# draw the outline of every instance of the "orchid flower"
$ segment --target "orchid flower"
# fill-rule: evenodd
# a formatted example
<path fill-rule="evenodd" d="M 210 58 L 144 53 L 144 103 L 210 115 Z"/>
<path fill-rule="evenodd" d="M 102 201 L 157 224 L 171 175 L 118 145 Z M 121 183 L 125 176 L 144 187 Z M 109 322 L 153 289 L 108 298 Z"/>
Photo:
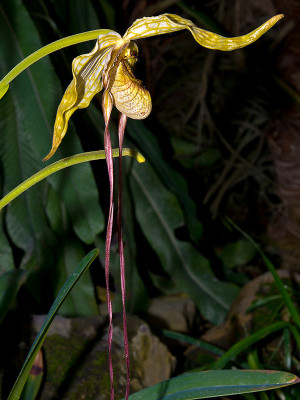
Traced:
<path fill-rule="evenodd" d="M 280 14 L 275 16 L 253 31 L 243 36 L 231 38 L 226 38 L 199 28 L 190 21 L 173 14 L 164 14 L 159 16 L 142 18 L 135 21 L 122 37 L 116 32 L 109 30 L 96 31 L 88 32 L 59 40 L 37 51 L 25 59 L 0 81 L 0 99 L 8 89 L 10 81 L 27 67 L 40 58 L 60 48 L 86 40 L 97 37 L 96 45 L 90 53 L 78 56 L 73 60 L 72 67 L 73 79 L 66 91 L 58 108 L 55 122 L 52 147 L 44 161 L 48 160 L 55 153 L 67 131 L 69 119 L 77 109 L 88 107 L 93 97 L 103 89 L 102 106 L 105 122 L 104 147 L 110 182 L 110 205 L 107 229 L 105 251 L 105 266 L 106 288 L 109 322 L 108 342 L 109 352 L 109 367 L 111 383 L 111 400 L 114 396 L 112 359 L 111 355 L 112 333 L 112 307 L 109 289 L 109 277 L 110 247 L 112 234 L 113 218 L 113 157 L 109 129 L 109 123 L 113 105 L 120 111 L 118 135 L 119 139 L 119 150 L 118 154 L 122 155 L 123 139 L 127 118 L 138 119 L 145 119 L 151 113 L 151 96 L 140 80 L 136 79 L 132 70 L 137 60 L 138 54 L 138 48 L 133 40 L 179 31 L 185 29 L 189 30 L 197 42 L 204 47 L 217 50 L 228 51 L 244 47 L 254 42 L 284 16 Z M 129 395 L 129 354 L 126 321 L 125 300 L 125 267 L 121 223 L 121 201 L 122 157 L 119 157 L 118 229 L 120 261 L 121 284 L 123 309 L 124 346 L 127 369 L 127 383 L 125 400 Z"/>
<path fill-rule="evenodd" d="M 107 229 L 105 253 L 105 268 L 107 300 L 109 319 L 108 345 L 109 349 L 109 367 L 111 383 L 111 399 L 114 398 L 112 359 L 111 355 L 111 348 L 113 328 L 112 321 L 112 308 L 109 289 L 109 275 L 110 249 L 113 221 L 113 173 L 112 150 L 109 129 L 109 123 L 113 105 L 117 108 L 120 113 L 118 134 L 119 138 L 119 152 L 122 153 L 123 140 L 126 122 L 128 117 L 134 119 L 144 119 L 150 114 L 152 106 L 150 94 L 140 80 L 136 79 L 132 71 L 138 56 L 138 48 L 133 40 L 169 33 L 186 29 L 190 31 L 196 41 L 205 48 L 228 51 L 244 47 L 256 40 L 272 27 L 276 22 L 282 18 L 282 14 L 275 16 L 253 31 L 243 36 L 231 38 L 226 38 L 216 34 L 197 27 L 191 21 L 172 14 L 164 14 L 159 16 L 142 18 L 135 21 L 122 37 L 117 32 L 111 31 L 99 35 L 94 49 L 88 54 L 80 55 L 74 59 L 72 65 L 73 79 L 66 91 L 58 108 L 54 129 L 53 141 L 51 150 L 44 160 L 48 160 L 56 151 L 67 131 L 69 118 L 77 109 L 87 107 L 94 96 L 103 89 L 102 106 L 105 123 L 104 144 L 110 184 L 110 205 Z M 124 345 L 127 370 L 127 383 L 125 399 L 127 400 L 129 395 L 129 353 L 126 321 L 125 298 L 125 267 L 121 223 L 121 202 L 122 156 L 119 160 L 118 232 L 120 259 L 120 267 L 123 310 Z"/>
<path fill-rule="evenodd" d="M 206 48 L 225 51 L 229 51 L 247 46 L 255 41 L 273 26 L 284 15 L 280 14 L 275 16 L 253 31 L 243 36 L 231 38 L 226 38 L 214 33 L 199 28 L 190 21 L 173 14 L 164 14 L 156 17 L 145 17 L 135 21 L 122 37 L 117 32 L 111 31 L 99 35 L 94 49 L 88 54 L 80 55 L 74 59 L 72 65 L 73 79 L 66 91 L 58 108 L 54 129 L 53 142 L 51 152 L 44 158 L 45 162 L 54 154 L 66 133 L 71 115 L 78 109 L 87 107 L 94 96 L 104 88 L 102 104 L 106 126 L 108 123 L 113 105 L 125 116 L 135 119 L 145 119 L 151 111 L 151 98 L 149 92 L 143 87 L 142 82 L 134 77 L 132 70 L 138 56 L 138 46 L 132 41 L 143 38 L 188 29 L 199 44 Z"/>

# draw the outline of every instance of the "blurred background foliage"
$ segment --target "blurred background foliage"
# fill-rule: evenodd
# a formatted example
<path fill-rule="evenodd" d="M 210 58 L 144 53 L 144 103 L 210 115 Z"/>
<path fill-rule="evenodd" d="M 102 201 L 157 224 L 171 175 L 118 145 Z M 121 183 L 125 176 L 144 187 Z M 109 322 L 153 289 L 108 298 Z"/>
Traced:
<path fill-rule="evenodd" d="M 199 26 L 227 36 L 243 35 L 277 13 L 286 13 L 286 18 L 254 44 L 244 49 L 226 53 L 212 51 L 198 46 L 187 31 L 138 41 L 140 53 L 135 75 L 144 82 L 152 95 L 153 111 L 145 121 L 128 121 L 124 145 L 138 149 L 146 158 L 146 164 L 140 165 L 124 159 L 124 234 L 126 258 L 128 311 L 145 316 L 150 299 L 166 293 L 184 293 L 192 298 L 197 307 L 200 319 L 214 325 L 222 323 L 242 286 L 266 270 L 251 244 L 225 222 L 226 215 L 265 247 L 278 267 L 293 272 L 299 270 L 299 150 L 299 23 L 299 3 L 295 0 L 244 1 L 240 0 L 181 1 L 171 0 L 112 1 L 104 0 L 0 0 L 0 74 L 1 78 L 22 59 L 40 47 L 65 36 L 99 28 L 109 28 L 123 34 L 136 18 L 163 13 L 175 13 L 192 20 Z M 6 302 L 4 328 L 8 329 L 14 319 L 16 341 L 21 334 L 23 323 L 31 314 L 46 313 L 63 282 L 85 253 L 96 246 L 100 249 L 100 258 L 59 312 L 66 316 L 96 315 L 99 303 L 103 302 L 105 224 L 108 206 L 108 182 L 105 162 L 75 166 L 50 177 L 15 200 L 1 215 L 0 256 L 0 286 L 14 289 Z M 41 160 L 50 149 L 55 114 L 63 92 L 71 80 L 71 61 L 79 54 L 90 52 L 95 44 L 87 42 L 50 55 L 21 74 L 12 84 L 0 104 L 0 159 L 2 196 L 44 166 Z M 55 156 L 56 160 L 68 155 L 103 148 L 103 123 L 100 92 L 87 109 L 74 113 L 67 134 Z M 112 250 L 112 287 L 115 311 L 119 311 L 120 299 L 117 240 L 114 234 Z M 113 113 L 112 134 L 116 148 L 117 111 Z"/>

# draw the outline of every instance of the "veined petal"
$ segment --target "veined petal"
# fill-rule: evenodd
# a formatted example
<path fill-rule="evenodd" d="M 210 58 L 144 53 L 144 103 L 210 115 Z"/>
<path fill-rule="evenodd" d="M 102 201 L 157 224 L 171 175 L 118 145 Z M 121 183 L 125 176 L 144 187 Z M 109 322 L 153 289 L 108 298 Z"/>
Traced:
<path fill-rule="evenodd" d="M 144 119 L 150 114 L 152 107 L 150 94 L 147 89 L 143 86 L 141 81 L 135 78 L 127 62 L 121 61 L 118 66 L 110 91 L 113 97 L 115 107 L 123 114 L 133 119 Z"/>
<path fill-rule="evenodd" d="M 140 80 L 136 79 L 131 70 L 131 65 L 135 62 L 128 62 L 128 55 L 136 59 L 138 52 L 138 48 L 134 42 L 129 42 L 121 39 L 112 49 L 110 59 L 104 74 L 103 79 L 105 90 L 110 95 L 114 105 L 123 114 L 133 119 L 144 119 L 150 114 L 152 107 L 150 93 L 145 89 Z"/>
<path fill-rule="evenodd" d="M 51 151 L 44 159 L 44 161 L 48 160 L 54 154 L 66 133 L 68 126 L 68 122 L 72 114 L 79 108 L 83 108 L 87 107 L 92 99 L 102 88 L 102 74 L 110 58 L 111 49 L 117 42 L 121 40 L 121 36 L 117 33 L 112 31 L 110 33 L 99 35 L 97 42 L 92 52 L 76 57 L 73 61 L 72 66 L 73 78 L 64 95 L 58 108 L 54 128 L 53 141 Z"/>
<path fill-rule="evenodd" d="M 164 14 L 154 17 L 146 17 L 136 20 L 126 32 L 122 39 L 127 40 L 134 40 L 147 37 L 188 29 L 192 34 L 195 40 L 204 47 L 217 50 L 228 51 L 244 47 L 256 40 L 272 27 L 277 21 L 283 18 L 283 14 L 276 15 L 255 30 L 243 36 L 231 38 L 227 38 L 199 28 L 190 21 L 173 14 Z"/>

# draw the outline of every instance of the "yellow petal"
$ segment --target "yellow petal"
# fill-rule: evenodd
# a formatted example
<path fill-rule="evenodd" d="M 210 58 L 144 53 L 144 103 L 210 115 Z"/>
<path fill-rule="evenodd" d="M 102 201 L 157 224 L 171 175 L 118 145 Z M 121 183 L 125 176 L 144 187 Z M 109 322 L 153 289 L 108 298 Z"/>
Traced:
<path fill-rule="evenodd" d="M 123 60 L 121 60 L 117 68 L 113 82 L 110 91 L 113 97 L 115 107 L 122 113 L 133 119 L 144 119 L 150 114 L 152 107 L 150 94 L 147 89 L 143 86 L 141 81 L 135 78 L 130 69 L 129 65 Z"/>
<path fill-rule="evenodd" d="M 180 17 L 174 14 L 165 14 L 155 17 L 146 17 L 136 20 L 126 32 L 123 38 L 125 41 L 138 39 L 187 29 L 191 32 L 195 40 L 201 45 L 206 48 L 228 51 L 244 47 L 256 40 L 272 27 L 277 21 L 283 18 L 283 13 L 275 16 L 253 31 L 246 35 L 232 38 L 227 38 L 199 28 L 189 20 Z"/>
<path fill-rule="evenodd" d="M 144 119 L 150 114 L 152 106 L 150 94 L 144 87 L 141 81 L 135 78 L 131 70 L 131 66 L 137 61 L 138 49 L 134 42 L 127 42 L 123 40 L 117 43 L 112 50 L 110 59 L 105 73 L 104 74 L 104 84 L 106 91 L 111 94 L 113 103 L 118 110 L 125 115 L 133 119 Z"/>
<path fill-rule="evenodd" d="M 52 147 L 50 153 L 45 157 L 43 161 L 47 160 L 54 154 L 66 133 L 68 126 L 68 122 L 72 114 L 79 108 L 84 108 L 88 106 L 94 95 L 102 90 L 102 77 L 103 71 L 107 64 L 110 58 L 111 49 L 121 38 L 118 33 L 111 31 L 111 33 L 103 34 L 98 37 L 96 45 L 91 53 L 78 56 L 73 61 L 72 66 L 73 78 L 64 95 L 58 108 L 55 122 Z"/>

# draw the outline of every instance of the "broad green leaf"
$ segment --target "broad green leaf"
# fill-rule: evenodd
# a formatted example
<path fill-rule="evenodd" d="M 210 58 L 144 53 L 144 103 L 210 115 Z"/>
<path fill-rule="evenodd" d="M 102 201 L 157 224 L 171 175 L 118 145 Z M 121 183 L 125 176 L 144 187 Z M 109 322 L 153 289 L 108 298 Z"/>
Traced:
<path fill-rule="evenodd" d="M 272 371 L 238 370 L 224 370 L 220 371 L 206 371 L 194 373 L 188 373 L 172 379 L 160 383 L 131 395 L 128 399 L 133 400 L 188 400 L 208 398 L 261 391 L 273 389 L 277 389 L 284 386 L 292 385 L 299 382 L 299 378 L 292 374 L 286 372 Z"/>
<path fill-rule="evenodd" d="M 93 285 L 89 274 L 85 274 L 81 279 L 79 283 L 72 291 L 64 302 L 58 314 L 71 317 L 96 315 L 98 310 L 97 307 Z M 71 239 L 66 239 L 62 244 L 61 248 L 57 250 L 59 254 L 58 260 L 56 281 L 54 283 L 54 287 L 56 288 L 55 295 L 57 294 L 60 288 L 66 280 L 68 276 L 70 276 L 75 265 L 79 263 L 84 256 L 84 252 L 82 247 L 78 242 Z"/>
<path fill-rule="evenodd" d="M 257 252 L 251 243 L 247 239 L 243 239 L 227 245 L 221 250 L 218 256 L 223 262 L 225 266 L 229 268 L 233 268 L 247 264 L 254 257 Z"/>
<path fill-rule="evenodd" d="M 100 26 L 98 15 L 91 1 L 87 0 L 83 2 L 79 0 L 72 0 L 72 2 L 59 2 L 56 0 L 51 0 L 52 6 L 48 4 L 49 2 L 44 3 L 42 8 L 38 1 L 30 7 L 31 11 L 35 7 L 34 11 L 39 15 L 38 13 L 44 13 L 46 7 L 49 15 L 53 14 L 51 9 L 54 7 L 56 13 L 64 23 L 64 31 L 60 32 L 56 24 L 58 19 L 57 18 L 51 19 L 51 25 L 53 25 L 59 36 L 67 36 L 92 30 L 98 30 Z M 76 45 L 76 48 L 68 50 L 69 53 L 76 55 L 90 52 L 91 48 L 91 43 L 85 42 Z M 108 28 L 107 24 L 104 28 Z M 37 21 L 40 19 L 37 16 Z"/>
<path fill-rule="evenodd" d="M 8 271 L 4 273 L 0 277 L 0 325 L 3 320 L 10 306 L 17 294 L 19 289 L 25 280 L 26 275 L 26 271 L 20 269 Z"/>
<path fill-rule="evenodd" d="M 88 244 L 93 242 L 97 234 L 103 231 L 104 227 L 104 216 L 99 204 L 99 198 L 89 162 L 78 166 L 74 166 L 70 171 L 70 168 L 60 174 L 55 174 L 47 178 L 59 196 L 67 211 L 71 218 L 73 228 L 78 237 L 84 242 Z M 81 150 L 79 146 L 75 148 L 69 141 L 70 135 L 65 142 L 67 148 L 72 149 L 72 154 L 76 154 Z M 71 137 L 72 141 L 75 139 Z"/>
<path fill-rule="evenodd" d="M 46 57 L 25 71 L 12 83 L 9 91 L 0 103 L 1 157 L 4 167 L 5 179 L 4 183 L 6 192 L 36 172 L 45 165 L 40 161 L 47 153 L 50 147 L 56 110 L 62 94 L 59 82 L 49 61 Z M 98 192 L 92 175 L 90 166 L 87 164 L 59 176 L 47 178 L 50 183 L 59 195 L 71 218 L 75 232 L 85 243 L 91 243 L 96 235 L 104 229 L 104 220 L 102 212 L 98 204 Z M 2 76 L 27 55 L 42 46 L 37 31 L 21 1 L 17 0 L 4 0 L 0 6 L 0 37 L 6 39 L 0 41 L 1 58 L 0 63 L 0 75 Z M 34 195 L 35 199 L 35 213 L 31 208 L 30 194 L 24 194 L 25 202 L 17 209 L 9 211 L 14 214 L 13 218 L 16 230 L 22 230 L 22 225 L 32 243 L 38 235 L 37 228 L 45 229 L 45 220 L 42 203 L 44 191 L 47 187 L 46 181 Z M 74 137 L 74 129 L 70 125 L 69 140 L 66 140 L 64 149 L 68 149 L 69 154 L 79 153 L 81 149 L 78 138 Z M 62 158 L 62 151 L 56 156 Z M 19 216 L 20 209 L 25 210 Z M 19 218 L 28 218 L 25 221 Z M 7 99 L 9 93 L 11 97 Z M 20 242 L 17 237 L 16 242 Z"/>
<path fill-rule="evenodd" d="M 107 21 L 109 27 L 114 30 L 117 30 L 115 18 L 116 12 L 118 12 L 117 9 L 114 8 L 113 4 L 108 1 L 110 0 L 100 0 L 96 1 L 98 2 Z"/>
<path fill-rule="evenodd" d="M 168 295 L 178 294 L 179 290 L 175 287 L 173 283 L 169 278 L 168 276 L 162 276 L 158 274 L 152 273 L 154 272 L 149 271 L 149 275 L 154 286 L 162 293 Z"/>
<path fill-rule="evenodd" d="M 4 274 L 3 273 L 14 269 L 14 262 L 13 257 L 12 250 L 9 243 L 7 239 L 6 233 L 4 232 L 3 225 L 3 212 L 0 216 L 0 275 Z"/>
<path fill-rule="evenodd" d="M 86 31 L 95 29 L 99 29 L 99 21 L 97 17 L 97 13 L 94 8 L 92 2 L 88 0 L 83 3 L 81 0 L 72 0 L 72 7 L 68 7 L 68 12 L 64 14 L 64 17 L 67 13 L 69 17 L 69 29 L 73 32 L 78 32 L 78 33 Z M 108 28 L 107 26 L 104 28 Z"/>
<path fill-rule="evenodd" d="M 193 169 L 202 168 L 208 170 L 212 167 L 219 158 L 220 160 L 220 154 L 216 149 L 208 148 L 202 148 L 201 153 L 196 156 L 195 153 L 195 143 L 191 141 L 184 139 L 176 137 L 171 137 L 171 143 L 175 153 L 174 156 L 178 161 L 182 165 L 187 169 Z"/>
<path fill-rule="evenodd" d="M 16 381 L 8 398 L 8 400 L 15 400 L 19 399 L 33 364 L 37 354 L 41 347 L 48 331 L 55 316 L 61 306 L 73 287 L 88 269 L 97 256 L 99 252 L 96 248 L 84 257 L 74 270 L 59 292 L 46 318 L 41 329 L 36 338 L 32 346 L 24 363 Z"/>
<path fill-rule="evenodd" d="M 26 255 L 26 263 L 34 259 L 36 264 L 42 267 L 43 263 L 41 256 L 41 242 L 48 243 L 49 250 L 51 247 L 50 243 L 53 242 L 53 236 L 48 228 L 47 220 L 44 214 L 43 197 L 45 192 L 46 184 L 43 184 L 38 190 L 34 189 L 18 199 L 9 207 L 5 213 L 6 224 L 8 233 L 13 242 L 20 248 L 23 249 Z M 30 156 L 29 141 L 22 135 L 18 136 L 17 130 L 19 124 L 23 127 L 26 119 L 21 109 L 16 113 L 14 105 L 14 98 L 10 90 L 5 97 L 0 101 L 0 155 L 4 173 L 4 186 L 3 190 L 5 193 L 24 180 L 24 175 L 28 175 L 37 168 L 36 158 Z M 23 150 L 23 156 L 19 158 L 21 146 Z"/>
<path fill-rule="evenodd" d="M 197 218 L 197 209 L 195 204 L 189 195 L 188 190 L 188 185 L 181 175 L 168 165 L 163 158 L 162 152 L 158 142 L 154 135 L 146 128 L 142 121 L 133 121 L 129 120 L 127 129 L 130 137 L 136 142 L 140 149 L 142 149 L 146 158 L 154 167 L 167 188 L 173 192 L 177 197 L 184 212 L 186 221 L 192 240 L 196 242 L 200 239 L 203 229 L 201 222 Z"/>
<path fill-rule="evenodd" d="M 51 186 L 47 194 L 47 202 L 45 210 L 47 216 L 52 230 L 58 233 L 60 233 L 64 231 L 63 220 L 64 222 L 63 213 L 67 213 L 66 212 L 64 205 L 60 202 L 59 195 Z"/>
<path fill-rule="evenodd" d="M 231 284 L 219 281 L 212 272 L 209 261 L 204 257 L 189 243 L 178 240 L 173 231 L 183 223 L 183 215 L 177 200 L 175 196 L 165 188 L 148 162 L 137 167 L 133 165 L 130 177 L 132 193 L 134 197 L 136 216 L 143 232 L 154 250 L 159 257 L 163 268 L 169 275 L 172 281 L 180 291 L 187 293 L 195 302 L 204 317 L 216 324 L 222 323 L 231 305 L 238 292 L 237 287 Z"/>

